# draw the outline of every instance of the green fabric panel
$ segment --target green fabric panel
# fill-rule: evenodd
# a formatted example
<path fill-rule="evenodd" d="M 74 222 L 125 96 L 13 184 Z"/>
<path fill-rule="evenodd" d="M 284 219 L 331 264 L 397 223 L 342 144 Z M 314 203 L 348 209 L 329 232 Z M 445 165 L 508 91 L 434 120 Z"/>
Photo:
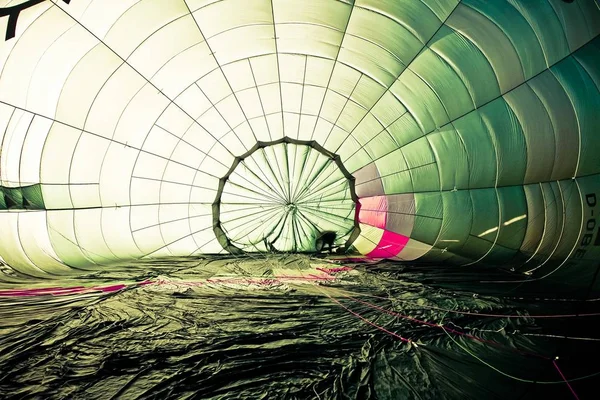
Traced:
<path fill-rule="evenodd" d="M 42 210 L 40 209 L 45 209 L 42 192 L 41 184 L 34 185 L 28 186 L 22 188 L 22 192 L 24 200 L 30 204 L 28 208 Z"/>
<path fill-rule="evenodd" d="M 469 188 L 476 188 L 493 187 L 495 184 L 497 163 L 496 158 L 496 154 L 491 137 L 478 112 L 472 112 L 454 122 L 453 125 L 465 145 L 467 156 L 469 175 Z"/>
<path fill-rule="evenodd" d="M 375 162 L 382 181 L 385 193 L 389 194 L 404 193 L 408 193 L 413 191 L 413 188 L 411 176 L 403 154 L 401 149 L 398 149 L 383 157 Z"/>
<path fill-rule="evenodd" d="M 480 112 L 485 123 L 491 135 L 497 155 L 498 165 L 498 175 L 497 186 L 504 186 L 522 184 L 524 179 L 527 163 L 527 156 L 525 146 L 525 141 L 523 133 L 516 117 L 510 108 L 503 99 L 498 99 L 481 108 Z"/>
<path fill-rule="evenodd" d="M 443 105 L 448 116 L 453 120 L 466 113 L 474 108 L 473 101 L 463 82 L 450 66 L 439 56 L 434 52 L 428 49 L 424 49 L 414 61 L 410 67 L 413 72 L 425 80 L 439 98 Z"/>
<path fill-rule="evenodd" d="M 478 260 L 487 255 L 492 247 L 497 234 L 497 232 L 492 229 L 497 227 L 498 221 L 497 197 L 495 189 L 480 189 L 468 191 L 471 200 L 472 208 L 472 222 L 469 228 L 469 235 L 459 253 L 472 260 L 469 262 L 460 264 L 468 264 Z M 492 231 L 489 233 L 485 232 Z"/>
<path fill-rule="evenodd" d="M 519 120 L 525 139 L 527 154 L 527 165 L 524 183 L 532 183 L 550 180 L 555 160 L 555 138 L 554 129 L 545 107 L 531 88 L 527 85 L 522 85 L 514 90 L 507 93 L 504 97 L 506 101 Z"/>
<path fill-rule="evenodd" d="M 524 1 L 508 0 L 523 16 L 534 31 L 537 39 L 540 43 L 548 65 L 552 65 L 569 54 L 569 49 L 565 34 L 557 14 L 548 1 Z"/>
<path fill-rule="evenodd" d="M 420 0 L 424 3 L 434 12 L 440 21 L 442 21 L 446 19 L 456 6 L 459 0 Z"/>
<path fill-rule="evenodd" d="M 555 184 L 551 183 L 543 183 L 541 185 L 544 198 L 544 208 L 530 218 L 544 218 L 545 222 L 544 229 L 544 233 L 536 255 L 532 261 L 532 265 L 540 264 L 547 260 L 555 249 L 557 244 L 559 235 L 563 228 L 562 219 L 562 210 L 563 206 L 559 191 Z M 545 218 L 541 216 L 542 212 L 545 216 Z"/>
<path fill-rule="evenodd" d="M 530 78 L 541 71 L 546 68 L 545 59 L 540 43 L 535 33 L 525 18 L 513 7 L 507 7 L 506 2 L 502 1 L 476 0 L 464 0 L 463 3 L 483 14 L 501 28 L 510 40 L 518 55 L 524 75 L 525 79 Z"/>
<path fill-rule="evenodd" d="M 558 187 L 562 192 L 562 196 L 564 200 L 564 211 L 567 217 L 560 241 L 553 256 L 560 260 L 565 260 L 577 244 L 582 227 L 580 221 L 583 223 L 583 230 L 586 231 L 586 224 L 589 219 L 596 219 L 595 227 L 600 226 L 600 220 L 591 216 L 590 210 L 591 208 L 587 205 L 586 194 L 595 193 L 598 199 L 600 199 L 600 181 L 596 175 L 591 177 L 581 178 L 577 180 L 579 187 L 575 184 L 573 180 L 565 180 L 558 182 Z M 596 260 L 600 260 L 600 254 L 588 252 L 594 250 L 593 246 L 586 246 L 586 253 L 585 258 L 590 258 L 589 255 L 594 254 Z M 587 213 L 584 217 L 582 211 L 582 204 Z M 593 233 L 597 228 L 585 233 Z M 596 213 L 599 211 L 596 205 Z M 599 250 L 600 247 L 594 247 Z"/>
<path fill-rule="evenodd" d="M 364 149 L 360 149 L 351 160 L 344 162 L 344 166 L 351 172 L 356 171 L 362 168 L 372 162 L 373 160 Z"/>
<path fill-rule="evenodd" d="M 386 194 L 393 194 L 410 193 L 414 191 L 413 187 L 412 178 L 410 171 L 406 170 L 406 171 L 397 172 L 396 174 L 380 177 Z"/>
<path fill-rule="evenodd" d="M 7 208 L 6 202 L 5 201 L 4 192 L 2 188 L 0 188 L 0 210 L 6 210 Z"/>
<path fill-rule="evenodd" d="M 23 196 L 21 188 L 9 188 L 3 187 L 2 190 L 4 194 L 6 207 L 9 209 L 23 209 Z"/>
<path fill-rule="evenodd" d="M 517 254 L 518 256 L 518 250 L 514 249 L 510 249 L 497 244 L 495 244 L 489 253 L 485 257 L 482 261 L 482 264 L 487 265 L 507 266 L 511 265 Z"/>
<path fill-rule="evenodd" d="M 444 248 L 451 252 L 461 254 L 460 252 L 469 236 L 473 219 L 473 207 L 468 189 L 454 192 L 442 192 L 443 210 L 443 217 L 441 230 L 437 245 L 440 248 Z"/>
<path fill-rule="evenodd" d="M 520 60 L 516 50 L 504 31 L 483 14 L 466 5 L 461 3 L 447 20 L 446 24 L 466 37 L 478 47 L 489 61 L 497 78 L 500 90 L 503 93 L 514 88 L 523 82 L 524 78 Z"/>
<path fill-rule="evenodd" d="M 405 158 L 412 178 L 413 188 L 413 192 L 420 192 L 440 190 L 439 173 L 435 159 L 429 143 L 427 137 L 424 137 L 403 147 L 402 152 Z"/>
<path fill-rule="evenodd" d="M 380 176 L 386 176 L 394 174 L 403 171 L 408 170 L 408 168 L 402 149 L 397 149 L 375 161 L 376 166 Z"/>
<path fill-rule="evenodd" d="M 442 226 L 443 210 L 443 201 L 440 193 L 415 193 L 415 203 L 416 213 L 414 225 L 411 238 L 430 245 L 435 245 L 437 239 Z"/>
<path fill-rule="evenodd" d="M 600 68 L 597 66 L 600 66 L 600 35 L 597 38 L 593 40 L 574 54 L 572 55 L 580 64 L 594 82 L 597 88 L 600 88 Z"/>
<path fill-rule="evenodd" d="M 565 179 L 574 176 L 577 164 L 579 149 L 579 139 L 577 118 L 571 101 L 562 86 L 551 71 L 547 70 L 528 82 L 528 84 L 542 102 L 551 120 L 555 136 L 554 142 L 556 143 L 554 165 L 551 176 L 553 180 Z"/>
<path fill-rule="evenodd" d="M 559 20 L 568 42 L 570 51 L 574 51 L 583 45 L 590 37 L 590 32 L 587 25 L 584 14 L 580 5 L 581 1 L 575 1 L 578 4 L 566 3 L 562 0 L 549 0 L 554 10 L 555 14 L 559 16 Z"/>
<path fill-rule="evenodd" d="M 569 57 L 551 69 L 554 73 L 569 95 L 576 111 L 580 130 L 581 142 L 580 146 L 581 150 L 580 159 L 578 167 L 577 176 L 587 175 L 600 172 L 600 142 L 597 138 L 600 121 L 600 93 L 593 81 L 583 68 L 573 57 Z"/>
<path fill-rule="evenodd" d="M 440 190 L 439 172 L 437 164 L 430 164 L 408 170 L 410 171 L 413 183 L 413 188 L 414 192 L 424 192 Z"/>
<path fill-rule="evenodd" d="M 423 136 L 423 132 L 411 114 L 407 113 L 401 117 L 389 126 L 386 129 L 395 140 L 398 146 L 401 147 Z"/>
<path fill-rule="evenodd" d="M 384 156 L 389 153 L 392 149 L 396 148 L 396 144 L 394 140 L 387 131 L 384 131 L 379 134 L 363 147 L 364 149 L 369 155 L 372 160 L 376 160 Z"/>
<path fill-rule="evenodd" d="M 402 152 L 406 160 L 408 168 L 413 168 L 421 166 L 435 162 L 435 158 L 428 140 L 427 137 L 423 137 L 407 145 L 402 148 Z"/>
<path fill-rule="evenodd" d="M 413 116 L 424 133 L 432 132 L 438 127 L 446 124 L 449 120 L 445 110 L 439 99 L 430 87 L 418 76 L 410 70 L 406 70 L 392 86 L 390 90 L 400 100 Z"/>
<path fill-rule="evenodd" d="M 532 256 L 540 243 L 544 230 L 545 215 L 543 212 L 545 204 L 541 188 L 539 184 L 531 184 L 523 187 L 527 204 L 527 226 L 524 239 L 519 250 L 527 256 Z"/>
<path fill-rule="evenodd" d="M 442 190 L 463 189 L 469 188 L 469 170 L 468 155 L 459 135 L 450 125 L 446 125 L 441 131 L 433 133 L 428 136 L 440 173 Z"/>
<path fill-rule="evenodd" d="M 395 0 L 390 2 L 386 2 L 378 0 L 357 0 L 354 6 L 365 7 L 375 10 L 400 22 L 405 26 L 409 26 L 414 30 L 417 37 L 422 43 L 426 43 L 441 24 L 440 20 L 433 11 L 422 2 L 416 2 L 412 0 Z"/>
<path fill-rule="evenodd" d="M 498 244 L 507 248 L 517 250 L 521 247 L 525 234 L 527 226 L 527 203 L 524 190 L 522 186 L 506 187 L 498 188 L 499 201 L 501 213 L 501 223 L 497 243 Z"/>
<path fill-rule="evenodd" d="M 482 255 L 490 249 L 497 236 L 497 231 L 499 216 L 498 200 L 496 190 L 492 188 L 488 189 L 479 189 L 470 191 L 471 201 L 473 208 L 473 222 L 470 231 L 470 235 L 473 239 L 470 245 L 478 249 L 485 249 Z M 481 241 L 486 243 L 477 243 Z M 472 250 L 469 247 L 469 252 Z M 473 258 L 479 258 L 474 256 Z"/>
<path fill-rule="evenodd" d="M 429 47 L 447 61 L 458 75 L 465 85 L 474 101 L 477 106 L 485 103 L 500 95 L 500 91 L 495 73 L 491 65 L 480 49 L 469 40 L 459 33 L 444 25 L 434 37 Z"/>
<path fill-rule="evenodd" d="M 351 23 L 348 23 L 347 32 L 361 38 L 386 50 L 400 60 L 402 64 L 407 65 L 421 49 L 423 45 L 420 40 L 411 33 L 409 29 L 384 15 L 369 10 L 354 7 L 352 11 L 351 18 Z"/>
<path fill-rule="evenodd" d="M 384 126 L 377 119 L 372 113 L 368 113 L 353 131 L 351 136 L 355 138 L 359 143 L 364 144 L 369 142 L 375 136 L 380 132 L 384 131 Z M 347 131 L 341 131 L 345 137 L 349 135 Z"/>

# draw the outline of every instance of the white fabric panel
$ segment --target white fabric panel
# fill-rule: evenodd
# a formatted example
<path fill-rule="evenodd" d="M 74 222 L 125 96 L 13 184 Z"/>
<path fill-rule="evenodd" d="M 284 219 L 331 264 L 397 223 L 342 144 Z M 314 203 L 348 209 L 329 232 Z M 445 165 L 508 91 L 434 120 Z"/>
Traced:
<path fill-rule="evenodd" d="M 150 129 L 170 102 L 162 93 L 157 93 L 156 89 L 150 84 L 146 84 L 135 96 L 123 111 L 118 120 L 113 139 L 137 147 L 141 146 Z"/>
<path fill-rule="evenodd" d="M 158 217 L 159 209 L 160 205 L 156 204 L 157 205 L 151 205 L 139 206 L 131 207 L 130 215 L 131 227 L 137 242 L 136 232 L 146 229 L 159 223 Z M 139 182 L 145 182 L 142 180 L 133 180 Z"/>
<path fill-rule="evenodd" d="M 12 268 L 28 277 L 46 278 L 48 276 L 46 272 L 34 264 L 25 252 L 22 246 L 19 233 L 20 213 L 0 213 L 0 230 L 3 234 L 0 243 L 0 255 Z"/>
<path fill-rule="evenodd" d="M 382 237 L 384 232 L 382 229 L 368 225 L 360 224 L 361 233 L 353 245 L 361 254 L 366 254 L 375 249 Z"/>
<path fill-rule="evenodd" d="M 88 258 L 98 264 L 105 264 L 118 259 L 107 245 L 103 231 L 99 229 L 101 222 L 102 215 L 106 210 L 94 209 L 91 210 L 78 210 L 74 213 L 73 220 L 74 233 L 78 244 Z M 90 230 L 90 225 L 96 228 Z"/>
<path fill-rule="evenodd" d="M 195 83 L 191 85 L 174 100 L 175 103 L 181 111 L 190 116 L 191 118 L 196 119 L 209 109 L 212 105 L 210 101 Z M 173 106 L 170 104 L 167 110 Z"/>
<path fill-rule="evenodd" d="M 151 179 L 160 180 L 164 173 L 167 163 L 169 162 L 167 158 L 163 158 L 149 153 L 144 152 L 140 152 L 135 163 L 135 167 L 133 171 L 133 176 L 138 177 Z"/>
<path fill-rule="evenodd" d="M 140 2 L 140 0 L 126 0 L 110 1 L 110 6 L 107 6 L 107 0 L 85 0 L 71 1 L 69 5 L 64 4 L 59 0 L 53 0 L 53 2 L 59 5 L 63 11 L 68 13 L 80 22 L 87 29 L 94 35 L 102 39 L 105 37 L 108 32 L 122 15 L 130 10 L 135 4 Z"/>
<path fill-rule="evenodd" d="M 152 130 L 159 128 L 169 133 L 174 137 L 181 138 L 194 122 L 190 116 L 183 111 L 178 105 L 171 103 L 160 116 Z"/>
<path fill-rule="evenodd" d="M 35 117 L 29 128 L 23 145 L 19 171 L 20 181 L 24 185 L 40 182 L 40 176 L 41 158 L 45 142 L 52 125 L 52 120 L 40 117 Z"/>
<path fill-rule="evenodd" d="M 226 148 L 235 156 L 241 156 L 249 150 L 243 144 L 237 135 L 234 131 L 231 131 L 219 139 L 220 143 Z"/>
<path fill-rule="evenodd" d="M 275 42 L 273 34 L 273 25 L 252 25 L 250 26 L 242 27 L 227 31 L 207 40 L 219 64 L 222 65 L 250 57 L 260 55 L 270 54 L 275 52 Z"/>
<path fill-rule="evenodd" d="M 206 112 L 197 120 L 199 125 L 203 128 L 207 130 L 212 136 L 218 140 L 228 132 L 233 129 L 215 108 L 211 108 Z"/>
<path fill-rule="evenodd" d="M 178 137 L 157 126 L 153 126 L 146 138 L 142 149 L 145 152 L 163 157 L 168 159 L 170 157 L 180 140 Z"/>
<path fill-rule="evenodd" d="M 74 184 L 83 183 L 98 183 L 100 179 L 100 175 L 103 161 L 109 146 L 110 142 L 103 138 L 83 132 L 81 135 L 73 153 L 70 171 L 69 182 Z"/>
<path fill-rule="evenodd" d="M 305 66 L 307 62 L 307 56 L 301 55 L 280 54 L 278 57 L 279 67 L 281 74 L 281 82 L 287 82 L 303 84 L 305 75 Z"/>
<path fill-rule="evenodd" d="M 301 105 L 303 89 L 302 85 L 298 84 L 288 83 L 281 83 L 281 91 L 283 107 L 284 111 L 300 113 Z"/>
<path fill-rule="evenodd" d="M 269 84 L 258 87 L 259 94 L 261 99 L 262 106 L 266 115 L 282 111 L 281 110 L 281 103 L 280 86 L 276 83 L 272 83 L 274 84 Z"/>
<path fill-rule="evenodd" d="M 249 122 L 253 132 L 257 135 L 257 140 L 266 141 L 270 141 L 271 137 L 269 127 L 267 123 L 266 117 L 260 117 L 258 118 L 250 119 Z"/>
<path fill-rule="evenodd" d="M 30 113 L 19 110 L 15 110 L 13 115 L 2 139 L 1 145 L 0 162 L 0 182 L 3 186 L 16 187 L 21 186 L 19 179 L 19 168 L 21 161 L 22 150 L 27 132 L 34 119 L 34 115 Z"/>
<path fill-rule="evenodd" d="M 208 39 L 219 33 L 239 27 L 243 26 L 261 24 L 272 25 L 272 19 L 271 4 L 262 0 L 232 0 L 228 1 L 216 2 L 193 13 L 203 33 Z M 222 18 L 225 14 L 228 18 Z"/>
<path fill-rule="evenodd" d="M 238 92 L 245 89 L 255 87 L 255 83 L 250 65 L 249 60 L 245 59 L 222 66 L 223 72 L 226 78 L 234 92 Z"/>
<path fill-rule="evenodd" d="M 64 85 L 71 72 L 80 60 L 84 56 L 97 44 L 97 40 L 79 26 L 74 26 L 57 39 L 44 53 L 39 60 L 30 78 L 27 93 L 26 108 L 48 117 L 54 117 L 57 108 L 57 104 Z"/>
<path fill-rule="evenodd" d="M 131 208 L 132 212 L 140 208 L 146 208 L 137 206 L 138 205 L 157 205 L 160 201 L 160 188 L 161 182 L 157 180 L 145 179 L 134 176 L 131 181 L 130 193 L 131 200 L 130 198 L 131 204 L 136 206 Z"/>
<path fill-rule="evenodd" d="M 284 135 L 283 124 L 282 113 L 278 111 L 277 113 L 268 115 L 266 118 L 269 126 L 269 130 L 271 135 L 271 140 L 276 140 L 282 138 Z"/>
<path fill-rule="evenodd" d="M 73 204 L 71 200 L 71 195 L 69 186 L 67 184 L 57 185 L 50 185 L 46 184 L 42 186 L 42 193 L 44 201 L 45 208 L 48 210 L 57 209 L 68 209 L 73 208 Z"/>
<path fill-rule="evenodd" d="M 247 118 L 249 119 L 257 117 L 263 115 L 263 112 L 258 90 L 255 88 L 250 88 L 237 93 L 236 92 L 236 96 Z"/>
<path fill-rule="evenodd" d="M 147 78 L 152 76 L 172 58 L 195 44 L 202 42 L 204 39 L 200 33 L 196 24 L 190 15 L 177 19 L 164 26 L 154 33 L 137 47 L 126 61 L 142 75 Z"/>
<path fill-rule="evenodd" d="M 111 143 L 106 155 L 100 177 L 101 200 L 103 205 L 125 205 L 130 204 L 129 199 L 129 192 L 130 178 L 132 175 L 138 150 L 118 144 Z"/>
<path fill-rule="evenodd" d="M 143 254 L 148 254 L 153 252 L 157 249 L 166 245 L 161 235 L 160 229 L 158 225 L 155 225 L 142 230 L 135 231 L 133 234 L 136 243 L 138 247 Z M 162 254 L 167 256 L 172 255 L 166 251 Z"/>
<path fill-rule="evenodd" d="M 49 211 L 47 217 L 47 223 L 50 240 L 54 249 L 60 260 L 67 265 L 74 266 L 81 268 L 92 266 L 93 262 L 85 253 L 85 249 L 79 246 L 74 231 L 74 214 L 81 211 L 68 210 L 62 211 Z"/>
<path fill-rule="evenodd" d="M 291 0 L 273 0 L 273 10 L 275 17 L 275 22 L 279 24 L 296 22 L 327 26 L 340 31 L 343 31 L 346 25 L 352 9 L 351 5 L 335 0 L 303 0 L 302 7 L 298 7 L 297 1 Z"/>
<path fill-rule="evenodd" d="M 278 82 L 279 76 L 278 66 L 277 61 L 277 57 L 272 54 L 268 55 L 250 58 L 250 60 L 253 76 L 255 80 L 257 86 L 264 85 L 268 83 Z"/>
<path fill-rule="evenodd" d="M 227 123 L 230 128 L 236 127 L 246 120 L 246 118 L 234 94 L 229 96 L 215 105 L 215 108 Z"/>
<path fill-rule="evenodd" d="M 173 162 L 169 162 L 167 165 L 162 178 L 165 181 L 180 183 L 186 185 L 187 189 L 189 195 L 190 184 L 193 182 L 196 171 L 195 169 L 188 168 L 177 163 Z M 194 160 L 190 160 L 189 159 L 190 163 Z"/>
<path fill-rule="evenodd" d="M 46 212 L 27 212 L 18 214 L 18 233 L 23 250 L 29 260 L 36 266 L 49 274 L 56 275 L 66 275 L 73 272 L 72 269 L 61 263 L 51 244 L 46 223 Z"/>
<path fill-rule="evenodd" d="M 83 127 L 85 123 L 92 105 L 95 100 L 98 93 L 107 81 L 122 63 L 122 60 L 103 45 L 98 44 L 80 59 L 71 71 L 62 88 L 55 114 L 55 118 L 60 121 L 78 127 Z"/>
<path fill-rule="evenodd" d="M 111 76 L 94 98 L 85 125 L 85 129 L 108 138 L 112 138 L 119 119 L 127 105 L 144 85 L 146 81 L 127 65 L 123 64 Z"/>
<path fill-rule="evenodd" d="M 59 123 L 54 123 L 49 131 L 47 139 L 43 149 L 41 164 L 41 174 L 40 178 L 42 183 L 61 183 L 66 184 L 70 183 L 69 178 L 71 161 L 74 154 L 74 150 L 81 135 L 81 131 Z"/>
<path fill-rule="evenodd" d="M 142 252 L 138 249 L 132 235 L 129 220 L 130 207 L 122 207 L 120 208 L 103 208 L 102 214 L 101 228 L 106 242 L 111 251 L 117 257 L 121 259 L 131 259 L 141 256 Z"/>
<path fill-rule="evenodd" d="M 101 204 L 100 195 L 99 184 L 86 184 L 84 185 L 70 185 L 65 187 L 68 188 L 71 203 L 73 208 L 88 208 L 97 207 Z M 63 207 L 66 207 L 66 204 L 62 204 Z"/>
<path fill-rule="evenodd" d="M 231 88 L 227 80 L 220 69 L 216 69 L 199 80 L 197 84 L 206 97 L 208 98 L 213 105 L 217 103 L 232 94 Z"/>
<path fill-rule="evenodd" d="M 206 42 L 202 42 L 183 51 L 165 63 L 156 73 L 151 79 L 151 82 L 171 99 L 176 98 L 196 81 L 218 67 L 210 51 Z"/>
<path fill-rule="evenodd" d="M 22 33 L 14 47 L 10 52 L 0 76 L 0 100 L 16 106 L 25 108 L 28 100 L 28 91 L 24 88 L 28 88 L 31 79 L 37 69 L 38 64 L 46 51 L 57 39 L 76 23 L 67 14 L 55 7 L 50 7 L 37 19 L 36 23 L 27 27 L 25 15 L 27 10 L 20 13 L 17 26 L 17 32 Z M 33 13 L 31 16 L 38 16 L 42 8 L 30 7 Z M 44 110 L 31 109 L 42 114 Z M 22 29 L 27 29 L 23 33 Z"/>
<path fill-rule="evenodd" d="M 103 41 L 121 57 L 127 59 L 138 46 L 155 32 L 170 22 L 188 13 L 188 9 L 183 1 L 161 0 L 146 0 L 138 2 L 130 8 L 117 19 L 105 36 Z"/>
<path fill-rule="evenodd" d="M 300 115 L 296 114 L 288 113 L 284 112 L 283 115 L 284 121 L 283 119 L 284 132 L 285 136 L 292 138 L 297 138 L 298 134 Z"/>
<path fill-rule="evenodd" d="M 286 24 L 284 25 L 276 25 L 277 41 L 277 49 L 279 53 L 304 54 L 313 55 L 326 58 L 335 59 L 340 45 L 343 38 L 342 32 L 329 28 L 315 25 L 299 24 Z"/>

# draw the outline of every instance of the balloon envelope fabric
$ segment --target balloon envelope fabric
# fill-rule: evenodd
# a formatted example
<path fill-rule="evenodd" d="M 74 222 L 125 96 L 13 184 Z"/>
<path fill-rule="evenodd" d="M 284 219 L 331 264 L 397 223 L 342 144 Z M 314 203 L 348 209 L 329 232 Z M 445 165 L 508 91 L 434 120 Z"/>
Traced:
<path fill-rule="evenodd" d="M 506 265 L 529 274 L 589 277 L 595 270 L 589 266 L 600 257 L 600 207 L 600 10 L 596 1 L 438 0 L 251 0 L 3 1 L 0 21 L 7 34 L 0 44 L 0 231 L 0 257 L 18 276 L 43 278 L 96 269 L 116 261 L 156 257 L 267 251 L 312 252 L 318 232 L 335 231 L 337 245 L 369 257 L 464 264 Z"/>

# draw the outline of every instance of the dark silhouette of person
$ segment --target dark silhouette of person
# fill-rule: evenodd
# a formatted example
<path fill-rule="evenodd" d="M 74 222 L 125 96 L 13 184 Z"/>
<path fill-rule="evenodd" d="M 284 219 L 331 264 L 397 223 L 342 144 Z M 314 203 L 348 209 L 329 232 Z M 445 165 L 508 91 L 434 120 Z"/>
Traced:
<path fill-rule="evenodd" d="M 320 232 L 315 241 L 315 248 L 317 252 L 322 252 L 327 246 L 329 253 L 332 253 L 334 245 L 335 240 L 337 236 L 336 232 L 332 231 L 324 231 Z"/>

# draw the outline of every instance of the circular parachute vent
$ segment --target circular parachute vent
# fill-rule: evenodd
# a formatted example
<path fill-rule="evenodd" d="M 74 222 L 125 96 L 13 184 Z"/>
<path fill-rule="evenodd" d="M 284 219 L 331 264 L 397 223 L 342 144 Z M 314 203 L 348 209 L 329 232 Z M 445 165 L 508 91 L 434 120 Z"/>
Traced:
<path fill-rule="evenodd" d="M 287 137 L 271 142 L 258 142 L 250 151 L 236 158 L 227 174 L 220 180 L 217 198 L 213 206 L 214 232 L 224 249 L 232 253 L 243 251 L 275 251 L 298 252 L 314 251 L 317 238 L 322 232 L 335 232 L 337 245 L 343 244 L 347 248 L 356 238 L 360 231 L 356 217 L 356 205 L 358 201 L 355 191 L 354 178 L 343 165 L 339 156 L 326 150 L 315 141 L 296 140 Z"/>

